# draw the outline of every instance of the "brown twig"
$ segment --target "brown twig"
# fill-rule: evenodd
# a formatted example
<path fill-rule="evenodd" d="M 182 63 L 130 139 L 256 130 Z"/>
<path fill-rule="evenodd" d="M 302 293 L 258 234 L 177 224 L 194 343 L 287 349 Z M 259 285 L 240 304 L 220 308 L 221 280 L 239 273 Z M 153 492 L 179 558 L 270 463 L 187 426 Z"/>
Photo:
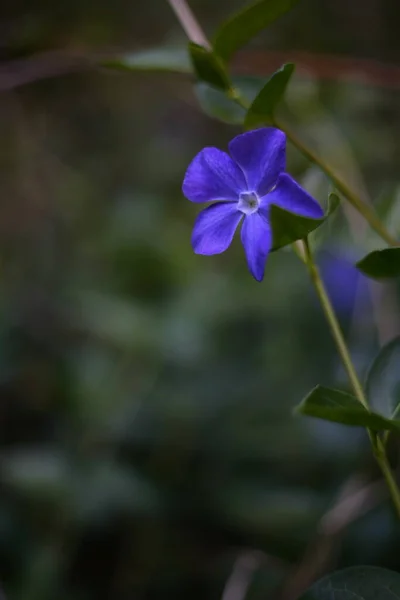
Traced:
<path fill-rule="evenodd" d="M 222 595 L 221 600 L 245 600 L 248 591 L 252 582 L 255 572 L 263 565 L 268 565 L 283 569 L 288 566 L 277 558 L 256 550 L 242 551 L 235 561 L 230 575 L 226 581 Z"/>
<path fill-rule="evenodd" d="M 10 61 L 4 64 L 0 64 L 0 91 L 7 91 L 30 83 L 49 78 L 56 77 L 71 73 L 84 71 L 92 68 L 99 63 L 99 55 L 84 55 L 63 51 L 49 51 L 41 53 L 35 54 L 27 58 Z"/>
<path fill-rule="evenodd" d="M 382 481 L 367 484 L 363 484 L 358 476 L 352 476 L 343 486 L 333 507 L 324 514 L 319 523 L 316 536 L 287 580 L 279 596 L 279 600 L 296 600 L 302 592 L 329 568 L 337 548 L 341 535 L 350 524 L 368 512 L 381 502 L 386 497 L 386 489 Z"/>
<path fill-rule="evenodd" d="M 210 44 L 205 34 L 196 18 L 194 16 L 189 6 L 185 0 L 167 0 L 175 13 L 179 21 L 189 40 L 205 47 L 206 48 L 211 48 Z"/>
<path fill-rule="evenodd" d="M 285 62 L 295 62 L 299 76 L 306 77 L 312 76 L 321 80 L 336 81 L 346 81 L 391 89 L 400 89 L 400 68 L 396 66 L 353 57 L 336 57 L 328 55 L 317 55 L 292 51 L 288 52 L 244 50 L 238 53 L 233 63 L 232 70 L 238 75 L 252 75 L 266 77 Z M 0 91 L 11 90 L 40 80 L 58 77 L 68 74 L 82 72 L 101 67 L 104 61 L 116 61 L 125 55 L 128 55 L 134 51 L 122 48 L 119 52 L 112 52 L 100 50 L 92 54 L 80 54 L 71 52 L 67 50 L 50 51 L 34 54 L 27 58 L 13 60 L 0 64 Z M 196 39 L 199 44 L 201 39 L 196 35 L 192 40 Z"/>

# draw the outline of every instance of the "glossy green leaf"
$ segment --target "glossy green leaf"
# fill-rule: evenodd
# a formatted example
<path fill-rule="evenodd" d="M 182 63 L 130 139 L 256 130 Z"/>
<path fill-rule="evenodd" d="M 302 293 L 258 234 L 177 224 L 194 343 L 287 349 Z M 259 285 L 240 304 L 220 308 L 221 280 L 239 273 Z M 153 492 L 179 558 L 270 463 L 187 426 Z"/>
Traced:
<path fill-rule="evenodd" d="M 299 600 L 400 600 L 400 574 L 396 572 L 379 567 L 367 566 L 357 566 L 332 573 L 326 576 L 312 585 L 311 588 L 302 595 Z"/>
<path fill-rule="evenodd" d="M 196 96 L 203 111 L 209 116 L 223 122 L 231 124 L 243 124 L 245 116 L 245 110 L 230 98 L 223 92 L 205 83 L 198 83 L 195 87 Z"/>
<path fill-rule="evenodd" d="M 375 279 L 379 279 L 392 278 L 400 276 L 400 247 L 393 248 L 388 248 L 381 250 L 375 250 L 367 255 L 355 265 L 363 273 L 369 277 Z"/>
<path fill-rule="evenodd" d="M 400 337 L 397 337 L 382 348 L 373 362 L 367 375 L 366 390 L 367 396 L 371 407 L 378 412 L 388 418 L 392 418 L 399 414 L 400 408 Z"/>
<path fill-rule="evenodd" d="M 251 105 L 247 113 L 245 121 L 245 128 L 250 129 L 263 125 L 272 123 L 274 111 L 284 94 L 295 67 L 291 62 L 282 66 L 279 70 L 274 73 L 261 90 Z"/>
<path fill-rule="evenodd" d="M 271 205 L 270 212 L 270 220 L 273 233 L 273 250 L 276 250 L 297 240 L 306 238 L 311 232 L 324 223 L 337 208 L 340 202 L 339 197 L 333 193 L 329 197 L 329 203 L 327 212 L 322 218 L 316 219 L 300 216 L 285 210 L 275 205 Z"/>
<path fill-rule="evenodd" d="M 400 421 L 387 419 L 379 414 L 367 411 L 359 401 L 352 395 L 341 391 L 321 386 L 317 386 L 310 393 L 300 404 L 296 409 L 296 412 L 305 415 L 347 425 L 366 427 L 375 431 L 388 430 L 400 432 Z"/>
<path fill-rule="evenodd" d="M 121 70 L 146 71 L 161 71 L 184 73 L 191 73 L 192 69 L 189 56 L 185 48 L 165 48 L 161 47 L 117 56 L 102 62 L 102 66 Z"/>
<path fill-rule="evenodd" d="M 205 48 L 192 42 L 189 45 L 189 52 L 195 73 L 198 79 L 207 83 L 214 87 L 225 90 L 230 90 L 230 82 L 221 59 L 212 52 Z"/>
<path fill-rule="evenodd" d="M 245 44 L 256 35 L 283 14 L 288 11 L 296 4 L 298 0 L 261 0 L 247 6 L 242 10 L 235 14 L 222 25 L 215 36 L 214 43 L 215 52 L 224 60 L 228 60 L 235 52 L 239 48 Z"/>

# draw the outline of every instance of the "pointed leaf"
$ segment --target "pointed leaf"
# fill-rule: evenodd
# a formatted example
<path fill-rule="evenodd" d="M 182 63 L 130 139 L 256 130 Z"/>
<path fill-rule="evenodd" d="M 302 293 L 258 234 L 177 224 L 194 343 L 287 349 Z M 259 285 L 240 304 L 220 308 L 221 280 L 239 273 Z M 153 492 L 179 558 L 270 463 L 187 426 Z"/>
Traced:
<path fill-rule="evenodd" d="M 245 116 L 245 110 L 230 98 L 223 92 L 205 83 L 198 83 L 195 87 L 195 92 L 200 105 L 203 111 L 209 116 L 223 122 L 231 124 L 243 124 Z"/>
<path fill-rule="evenodd" d="M 394 248 L 388 248 L 381 250 L 376 250 L 370 253 L 357 263 L 356 265 L 359 270 L 370 278 L 379 279 L 392 278 L 400 276 L 400 247 L 396 247 Z"/>
<path fill-rule="evenodd" d="M 160 47 L 113 57 L 102 62 L 102 66 L 122 70 L 145 71 L 164 71 L 171 72 L 188 73 L 192 72 L 190 61 L 185 48 L 166 48 Z"/>
<path fill-rule="evenodd" d="M 228 60 L 237 50 L 281 15 L 288 11 L 296 4 L 298 0 L 260 0 L 247 6 L 241 11 L 235 14 L 221 26 L 216 35 L 214 42 L 214 48 L 216 53 L 225 60 Z"/>
<path fill-rule="evenodd" d="M 212 52 L 205 48 L 190 41 L 189 46 L 189 52 L 195 72 L 199 80 L 207 83 L 214 87 L 224 90 L 230 90 L 230 82 L 221 59 Z"/>
<path fill-rule="evenodd" d="M 375 413 L 367 411 L 359 401 L 352 395 L 341 391 L 321 386 L 317 386 L 310 393 L 300 404 L 296 409 L 296 412 L 305 415 L 347 425 L 366 427 L 375 431 L 388 430 L 396 431 L 400 434 L 400 421 L 387 419 L 384 417 Z"/>
<path fill-rule="evenodd" d="M 306 238 L 311 232 L 324 223 L 329 216 L 336 210 L 340 202 L 339 198 L 336 194 L 332 193 L 329 198 L 328 210 L 324 217 L 317 219 L 297 215 L 271 204 L 270 213 L 270 218 L 273 234 L 273 250 L 276 250 L 297 240 Z"/>
<path fill-rule="evenodd" d="M 261 125 L 271 124 L 273 121 L 273 116 L 275 108 L 282 98 L 284 94 L 295 67 L 293 63 L 289 63 L 284 65 L 277 71 L 270 78 L 259 93 L 248 110 L 245 121 L 245 127 L 248 129 L 255 128 Z"/>
<path fill-rule="evenodd" d="M 301 596 L 299 600 L 400 600 L 400 574 L 396 572 L 378 567 L 368 566 L 358 566 L 331 573 L 315 583 Z"/>
<path fill-rule="evenodd" d="M 397 337 L 382 348 L 373 362 L 367 376 L 366 389 L 367 397 L 372 408 L 376 411 L 388 418 L 394 418 L 400 412 L 400 337 Z"/>

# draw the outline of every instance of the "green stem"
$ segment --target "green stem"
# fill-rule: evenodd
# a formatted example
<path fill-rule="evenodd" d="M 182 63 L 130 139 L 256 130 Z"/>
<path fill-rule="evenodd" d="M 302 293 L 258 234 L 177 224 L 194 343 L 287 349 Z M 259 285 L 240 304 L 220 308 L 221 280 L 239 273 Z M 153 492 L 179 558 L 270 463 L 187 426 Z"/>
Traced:
<path fill-rule="evenodd" d="M 326 291 L 317 267 L 314 261 L 308 241 L 304 239 L 304 250 L 302 258 L 308 269 L 309 273 L 327 320 L 341 359 L 350 381 L 356 397 L 366 410 L 370 411 L 364 391 L 355 369 L 341 329 L 332 305 Z M 400 518 L 400 492 L 389 464 L 384 443 L 382 441 L 374 431 L 367 430 L 376 460 L 386 481 L 394 505 Z M 299 249 L 296 249 L 296 253 L 299 253 Z"/>
<path fill-rule="evenodd" d="M 339 192 L 343 194 L 356 210 L 360 213 L 379 236 L 391 246 L 399 246 L 400 242 L 395 239 L 386 229 L 373 209 L 367 204 L 343 181 L 334 173 L 330 166 L 327 165 L 320 156 L 306 147 L 300 139 L 284 125 L 275 118 L 273 124 L 284 132 L 291 143 L 311 162 L 317 165 L 333 183 Z"/>
<path fill-rule="evenodd" d="M 361 384 L 352 362 L 345 340 L 331 303 L 324 286 L 317 267 L 313 259 L 308 241 L 304 240 L 304 258 L 310 274 L 311 279 L 313 283 L 330 328 L 332 335 L 334 339 L 343 364 L 347 373 L 355 394 L 360 403 L 369 411 L 368 403 Z"/>
<path fill-rule="evenodd" d="M 389 490 L 394 505 L 399 516 L 400 516 L 400 492 L 397 483 L 395 479 L 387 457 L 385 446 L 381 439 L 377 436 L 375 443 L 371 444 L 373 445 L 374 455 L 384 477 Z"/>

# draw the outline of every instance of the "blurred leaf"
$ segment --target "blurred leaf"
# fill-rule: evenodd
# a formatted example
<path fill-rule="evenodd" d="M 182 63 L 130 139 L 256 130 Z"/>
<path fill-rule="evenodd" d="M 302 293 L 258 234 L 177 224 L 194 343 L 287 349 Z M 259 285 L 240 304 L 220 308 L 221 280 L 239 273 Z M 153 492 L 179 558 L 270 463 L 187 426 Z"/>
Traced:
<path fill-rule="evenodd" d="M 22 450 L 13 452 L 6 455 L 1 462 L 4 480 L 14 488 L 26 494 L 41 497 L 61 497 L 65 495 L 68 489 L 68 465 L 63 455 L 52 451 L 37 449 L 31 449 L 26 451 Z"/>
<path fill-rule="evenodd" d="M 252 103 L 259 93 L 263 87 L 265 83 L 265 77 L 242 75 L 233 75 L 231 79 L 233 86 L 239 93 L 241 97 L 245 99 L 248 105 Z"/>
<path fill-rule="evenodd" d="M 245 121 L 245 128 L 250 129 L 265 124 L 271 124 L 273 121 L 273 114 L 276 107 L 282 98 L 291 77 L 294 71 L 295 64 L 289 63 L 282 66 L 279 70 L 274 73 L 261 90 L 248 110 Z"/>
<path fill-rule="evenodd" d="M 96 339 L 113 346 L 127 349 L 140 348 L 143 352 L 147 349 L 154 349 L 159 335 L 159 325 L 155 322 L 155 318 L 149 310 L 124 300 L 117 296 L 87 291 L 77 294 L 74 314 L 76 326 L 81 330 L 91 334 Z"/>
<path fill-rule="evenodd" d="M 214 88 L 206 83 L 198 83 L 195 87 L 195 91 L 200 105 L 204 112 L 209 116 L 217 119 L 223 122 L 231 124 L 242 124 L 245 117 L 245 109 L 244 109 L 231 99 L 223 92 Z"/>
<path fill-rule="evenodd" d="M 321 386 L 317 386 L 301 403 L 295 410 L 299 413 L 305 415 L 348 425 L 366 427 L 375 431 L 386 430 L 390 430 L 400 432 L 400 421 L 396 421 L 388 419 L 378 414 L 367 411 L 355 397 L 347 393 L 337 390 L 328 388 Z"/>
<path fill-rule="evenodd" d="M 400 598 L 400 574 L 396 572 L 378 567 L 366 566 L 357 566 L 330 574 L 314 584 L 306 593 L 301 596 L 300 600 L 392 600 Z"/>
<path fill-rule="evenodd" d="M 381 250 L 376 250 L 370 253 L 360 260 L 356 265 L 359 270 L 370 278 L 379 279 L 392 278 L 400 276 L 400 247 L 388 248 Z"/>
<path fill-rule="evenodd" d="M 277 250 L 284 246 L 292 243 L 297 240 L 305 238 L 310 233 L 325 222 L 333 213 L 339 205 L 340 201 L 337 195 L 333 193 L 329 195 L 329 201 L 327 213 L 321 219 L 315 219 L 302 216 L 296 215 L 277 206 L 271 204 L 270 213 L 270 218 L 273 234 L 273 250 Z"/>
<path fill-rule="evenodd" d="M 323 499 L 316 493 L 309 490 L 294 488 L 284 488 L 270 485 L 262 478 L 260 481 L 255 480 L 250 484 L 245 481 L 227 482 L 216 496 L 216 506 L 221 518 L 238 531 L 251 531 L 264 534 L 273 537 L 286 538 L 294 541 L 297 537 L 307 539 L 307 533 L 320 518 L 324 505 Z M 295 496 L 297 502 L 292 502 Z"/>
<path fill-rule="evenodd" d="M 141 515 L 158 513 L 161 505 L 161 496 L 156 487 L 133 469 L 129 470 L 115 463 L 106 461 L 102 463 L 94 463 L 92 469 L 81 478 L 76 478 L 74 490 L 75 512 L 82 521 L 101 521 L 113 514 L 122 510 Z"/>
<path fill-rule="evenodd" d="M 375 204 L 376 210 L 389 231 L 395 236 L 400 234 L 400 184 L 388 186 L 381 193 L 377 199 Z"/>
<path fill-rule="evenodd" d="M 397 337 L 382 348 L 373 362 L 367 375 L 366 390 L 367 396 L 371 406 L 381 414 L 388 418 L 392 418 L 398 413 L 400 406 L 400 372 L 399 368 L 400 362 L 400 337 Z"/>
<path fill-rule="evenodd" d="M 161 47 L 117 56 L 103 61 L 102 66 L 117 69 L 128 70 L 151 71 L 169 71 L 183 73 L 192 73 L 192 68 L 185 48 L 166 48 Z"/>
<path fill-rule="evenodd" d="M 229 90 L 231 86 L 230 81 L 221 59 L 212 52 L 201 46 L 190 41 L 189 46 L 189 52 L 195 72 L 199 80 L 203 81 L 217 88 L 224 90 Z"/>
<path fill-rule="evenodd" d="M 252 38 L 280 16 L 289 10 L 296 4 L 298 0 L 261 0 L 247 6 L 223 23 L 215 36 L 214 45 L 215 52 L 224 60 L 228 60 L 235 52 L 239 48 L 245 44 Z"/>

